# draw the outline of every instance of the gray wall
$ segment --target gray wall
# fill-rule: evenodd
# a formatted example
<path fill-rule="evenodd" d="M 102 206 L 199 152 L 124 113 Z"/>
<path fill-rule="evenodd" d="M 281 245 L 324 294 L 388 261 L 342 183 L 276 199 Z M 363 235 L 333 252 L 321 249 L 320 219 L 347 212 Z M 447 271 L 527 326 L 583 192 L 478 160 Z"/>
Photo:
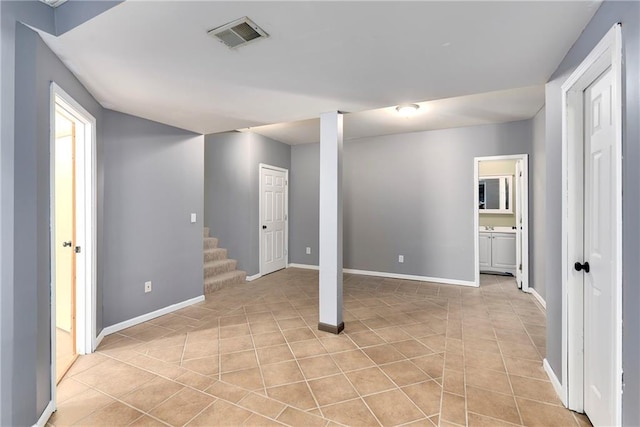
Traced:
<path fill-rule="evenodd" d="M 478 126 L 366 138 L 345 141 L 343 186 L 344 196 L 344 268 L 387 272 L 468 281 L 475 281 L 473 211 L 473 158 L 481 156 L 531 153 L 532 120 L 502 124 Z M 310 211 L 317 208 L 318 190 L 318 149 L 307 146 L 292 147 L 290 263 L 317 264 L 318 239 L 317 215 L 304 216 Z M 304 247 L 312 247 L 312 256 L 305 255 Z M 404 255 L 404 263 L 400 265 L 397 261 L 399 254 Z"/>
<path fill-rule="evenodd" d="M 37 166 L 37 134 L 44 129 L 36 120 L 36 101 L 35 40 L 24 35 L 25 29 L 18 21 L 53 30 L 53 14 L 48 6 L 37 2 L 0 2 L 1 13 L 0 30 L 2 72 L 0 86 L 1 99 L 0 142 L 0 425 L 32 425 L 44 408 L 43 401 L 48 398 L 48 383 L 38 382 L 42 375 L 40 362 L 47 354 L 37 354 L 43 344 L 38 333 L 39 319 L 36 309 L 42 305 L 40 298 L 46 268 L 37 248 L 44 243 L 36 234 L 37 224 L 36 198 L 37 178 L 33 171 Z M 23 133 L 27 124 L 32 128 Z M 26 260 L 21 258 L 25 254 L 29 256 Z"/>
<path fill-rule="evenodd" d="M 204 137 L 190 132 L 109 110 L 104 110 L 103 119 L 104 205 L 104 253 L 101 260 L 104 274 L 103 285 L 104 325 L 109 326 L 161 308 L 193 298 L 203 294 L 203 251 L 202 242 L 204 165 L 203 161 Z M 144 282 L 149 280 L 153 282 L 153 292 L 144 294 Z M 190 213 L 197 213 L 197 224 L 190 223 Z"/>
<path fill-rule="evenodd" d="M 16 21 L 27 22 L 50 31 L 53 20 L 50 7 L 37 2 L 2 2 L 2 154 L 1 179 L 2 213 L 0 218 L 2 235 L 2 286 L 1 303 L 2 321 L 0 425 L 30 425 L 35 423 L 50 399 L 50 308 L 49 303 L 50 281 L 49 248 L 49 81 L 55 81 L 100 121 L 102 109 L 77 80 L 50 51 L 36 33 Z M 98 320 L 103 315 L 98 308 Z M 98 127 L 98 141 L 100 144 L 100 131 Z"/>
<path fill-rule="evenodd" d="M 289 229 L 290 233 L 289 244 L 289 262 L 310 265 L 319 265 L 319 188 L 320 160 L 319 144 L 310 144 L 296 145 L 291 147 L 291 165 L 289 193 L 290 200 L 289 209 Z M 305 251 L 307 246 L 311 248 L 311 254 L 307 255 Z"/>
<path fill-rule="evenodd" d="M 103 153 L 103 109 L 48 48 L 36 33 L 24 26 L 20 21 L 54 34 L 54 10 L 40 1 L 1 1 L 0 6 L 1 54 L 0 111 L 1 115 L 0 164 L 0 425 L 26 426 L 35 424 L 50 399 L 50 338 L 49 193 L 50 82 L 54 81 L 97 119 L 97 138 L 98 276 L 97 331 L 101 331 L 103 323 L 102 298 L 104 266 L 103 211 L 104 176 Z M 198 237 L 199 251 L 198 255 L 201 293 L 202 258 L 201 233 Z M 202 176 L 200 178 L 200 195 L 202 195 Z M 83 13 L 84 18 L 90 18 L 90 14 Z M 199 154 L 202 159 L 202 141 Z M 76 15 L 75 24 L 81 22 Z M 105 313 L 110 308 L 105 303 Z"/>
<path fill-rule="evenodd" d="M 544 300 L 546 295 L 545 286 L 545 256 L 546 248 L 545 233 L 546 229 L 545 220 L 546 181 L 545 138 L 545 110 L 544 106 L 533 119 L 532 154 L 529 164 L 530 174 L 530 225 L 531 223 L 530 234 L 536 237 L 530 243 L 530 285 Z"/>
<path fill-rule="evenodd" d="M 229 257 L 238 260 L 238 268 L 246 271 L 250 276 L 259 273 L 259 164 L 263 163 L 287 169 L 291 169 L 291 151 L 290 146 L 263 136 L 247 132 L 228 132 L 217 134 L 206 135 L 205 143 L 205 225 L 211 229 L 211 236 L 219 238 L 219 246 L 228 249 Z"/>
<path fill-rule="evenodd" d="M 561 85 L 611 27 L 618 22 L 622 22 L 624 66 L 623 109 L 623 246 L 623 363 L 625 387 L 623 397 L 623 424 L 630 426 L 640 425 L 640 348 L 640 265 L 637 261 L 640 257 L 640 175 L 640 131 L 639 127 L 640 105 L 640 2 L 613 1 L 603 3 L 574 45 L 567 54 L 548 82 L 546 88 L 546 169 L 547 173 L 546 226 L 546 243 L 547 347 L 547 358 L 557 377 L 562 379 L 561 348 L 562 344 L 561 329 L 561 153 Z"/>

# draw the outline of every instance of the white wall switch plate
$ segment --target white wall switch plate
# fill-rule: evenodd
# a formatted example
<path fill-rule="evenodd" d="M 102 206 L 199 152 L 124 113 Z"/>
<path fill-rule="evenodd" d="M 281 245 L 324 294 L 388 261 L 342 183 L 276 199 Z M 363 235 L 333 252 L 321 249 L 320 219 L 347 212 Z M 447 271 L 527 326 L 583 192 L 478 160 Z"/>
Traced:
<path fill-rule="evenodd" d="M 196 213 L 191 213 L 191 215 L 190 219 L 191 223 L 196 223 L 197 218 Z"/>
<path fill-rule="evenodd" d="M 152 291 L 152 283 L 151 281 L 147 281 L 146 283 L 145 281 L 145 293 L 148 293 Z"/>
<path fill-rule="evenodd" d="M 398 258 L 398 262 L 400 263 L 404 263 L 404 257 L 403 255 L 399 255 Z"/>
<path fill-rule="evenodd" d="M 311 249 L 310 247 L 306 247 L 306 252 L 307 256 L 309 254 L 311 254 Z"/>

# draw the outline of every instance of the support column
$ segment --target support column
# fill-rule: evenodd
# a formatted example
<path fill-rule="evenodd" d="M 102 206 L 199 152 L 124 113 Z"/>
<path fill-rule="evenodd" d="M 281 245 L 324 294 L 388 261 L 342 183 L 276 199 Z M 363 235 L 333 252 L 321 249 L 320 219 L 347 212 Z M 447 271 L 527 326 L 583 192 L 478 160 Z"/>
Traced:
<path fill-rule="evenodd" d="M 319 260 L 319 319 L 318 330 L 339 334 L 344 328 L 343 315 L 343 252 L 342 189 L 343 115 L 337 111 L 320 114 L 320 163 Z"/>

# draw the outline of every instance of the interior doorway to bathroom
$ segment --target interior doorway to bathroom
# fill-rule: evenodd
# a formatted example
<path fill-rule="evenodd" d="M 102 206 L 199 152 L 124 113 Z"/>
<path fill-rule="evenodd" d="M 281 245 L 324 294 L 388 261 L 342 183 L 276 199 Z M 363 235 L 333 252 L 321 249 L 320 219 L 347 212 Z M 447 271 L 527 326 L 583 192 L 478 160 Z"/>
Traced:
<path fill-rule="evenodd" d="M 476 284 L 480 284 L 480 273 L 501 274 L 514 276 L 518 287 L 527 292 L 529 291 L 529 265 L 528 154 L 480 157 L 474 158 L 474 213 Z"/>
<path fill-rule="evenodd" d="M 76 169 L 75 165 L 76 151 L 76 122 L 72 115 L 60 106 L 56 104 L 55 115 L 55 139 L 53 184 L 55 200 L 54 209 L 55 222 L 53 240 L 55 255 L 55 302 L 56 382 L 60 381 L 77 356 L 76 341 L 76 255 L 73 245 L 76 240 L 76 200 L 75 196 L 76 182 Z"/>
<path fill-rule="evenodd" d="M 55 410 L 56 385 L 62 378 L 77 356 L 92 352 L 96 341 L 96 243 L 97 239 L 96 178 L 96 119 L 56 84 L 52 82 L 50 90 L 50 121 L 51 125 L 50 142 L 50 246 L 51 290 L 51 407 Z"/>

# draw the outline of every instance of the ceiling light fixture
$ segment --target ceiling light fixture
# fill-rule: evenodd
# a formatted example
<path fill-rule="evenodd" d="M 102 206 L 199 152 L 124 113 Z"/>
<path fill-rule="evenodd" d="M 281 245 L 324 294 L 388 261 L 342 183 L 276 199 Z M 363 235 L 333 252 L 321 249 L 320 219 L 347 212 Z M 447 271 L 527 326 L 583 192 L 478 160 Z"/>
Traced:
<path fill-rule="evenodd" d="M 419 105 L 415 104 L 401 104 L 396 107 L 396 111 L 402 116 L 404 117 L 408 117 L 412 116 L 416 113 L 419 108 Z"/>

